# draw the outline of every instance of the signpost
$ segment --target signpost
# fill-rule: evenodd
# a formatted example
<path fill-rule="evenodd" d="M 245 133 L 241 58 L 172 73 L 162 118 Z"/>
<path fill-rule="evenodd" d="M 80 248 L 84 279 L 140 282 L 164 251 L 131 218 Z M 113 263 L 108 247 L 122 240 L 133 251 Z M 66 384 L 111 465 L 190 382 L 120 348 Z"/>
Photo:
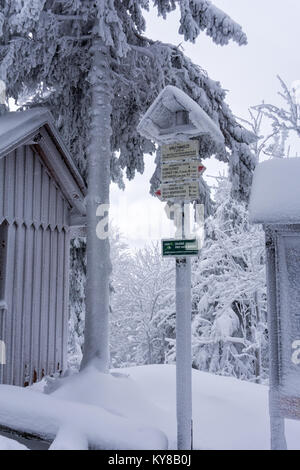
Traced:
<path fill-rule="evenodd" d="M 172 86 L 166 86 L 158 96 L 143 117 L 138 126 L 139 132 L 145 137 L 154 139 L 161 147 L 161 186 L 155 193 L 160 199 L 168 202 L 167 207 L 171 206 L 171 201 L 180 204 L 179 214 L 171 211 L 167 211 L 169 218 L 176 220 L 180 239 L 176 240 L 162 240 L 162 256 L 176 256 L 176 374 L 177 438 L 179 450 L 188 450 L 192 448 L 192 361 L 191 338 L 191 263 L 190 256 L 198 256 L 198 247 L 195 239 L 189 239 L 189 216 L 184 221 L 184 205 L 199 199 L 199 177 L 205 169 L 199 158 L 199 140 L 203 134 L 209 134 L 215 143 L 224 144 L 224 138 L 220 130 L 198 104 L 182 91 Z M 164 98 L 168 99 L 168 108 L 166 107 Z"/>
<path fill-rule="evenodd" d="M 184 142 L 180 142 L 169 145 L 162 145 L 162 152 L 161 187 L 156 193 L 162 201 L 180 201 L 181 209 L 181 239 L 169 240 L 162 240 L 162 255 L 166 257 L 170 256 L 176 258 L 176 373 L 177 407 L 178 444 L 178 450 L 192 449 L 192 358 L 191 335 L 191 263 L 190 256 L 197 256 L 199 252 L 197 240 L 188 238 L 190 229 L 189 220 L 184 220 L 184 204 L 199 199 L 199 176 L 206 170 L 199 158 L 199 142 L 194 140 Z"/>

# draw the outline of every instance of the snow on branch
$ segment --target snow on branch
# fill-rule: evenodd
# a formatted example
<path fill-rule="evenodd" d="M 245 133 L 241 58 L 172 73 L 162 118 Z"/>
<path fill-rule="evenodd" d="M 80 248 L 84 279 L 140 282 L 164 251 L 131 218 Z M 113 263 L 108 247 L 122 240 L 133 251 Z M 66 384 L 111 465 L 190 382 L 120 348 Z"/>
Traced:
<path fill-rule="evenodd" d="M 274 133 L 279 133 L 283 131 L 294 131 L 300 137 L 300 105 L 298 101 L 297 94 L 297 87 L 290 90 L 280 76 L 277 76 L 278 79 L 282 88 L 282 92 L 278 93 L 283 99 L 286 103 L 287 108 L 280 107 L 270 104 L 262 104 L 254 107 L 253 109 L 260 111 L 267 117 L 271 119 Z"/>
<path fill-rule="evenodd" d="M 241 27 L 235 22 L 225 13 L 221 10 L 213 5 L 207 0 L 183 0 L 180 2 L 181 18 L 181 26 L 179 32 L 184 35 L 185 40 L 195 41 L 201 31 L 206 30 L 206 34 L 211 37 L 216 44 L 225 45 L 232 39 L 240 45 L 244 45 L 247 44 L 247 38 Z"/>
<path fill-rule="evenodd" d="M 247 44 L 247 38 L 240 25 L 233 20 L 224 12 L 215 6 L 208 0 L 155 0 L 153 4 L 157 7 L 159 15 L 166 17 L 167 13 L 175 9 L 179 3 L 181 17 L 180 19 L 181 27 L 180 25 L 179 33 L 184 35 L 185 40 L 195 42 L 201 31 L 206 30 L 206 34 L 211 37 L 216 44 L 224 45 L 229 43 L 230 39 L 241 45 Z"/>
<path fill-rule="evenodd" d="M 111 175 L 113 181 L 124 187 L 122 176 L 124 169 L 128 179 L 134 178 L 136 172 L 144 172 L 144 155 L 156 151 L 153 142 L 137 133 L 137 123 L 163 88 L 169 85 L 179 88 L 200 106 L 222 132 L 226 143 L 216 154 L 216 158 L 229 164 L 235 194 L 243 199 L 248 199 L 252 172 L 256 163 L 248 145 L 253 137 L 236 120 L 225 100 L 225 92 L 218 82 L 211 80 L 203 70 L 186 57 L 180 47 L 151 40 L 143 36 L 145 21 L 142 10 L 147 8 L 150 2 L 146 0 L 133 0 L 126 2 L 103 1 L 96 3 L 78 1 L 46 3 L 30 0 L 25 3 L 6 0 L 10 8 L 1 10 L 0 25 L 0 77 L 7 85 L 7 96 L 17 99 L 25 95 L 30 98 L 30 106 L 36 103 L 47 105 L 55 117 L 57 124 L 81 171 L 86 176 L 86 145 L 90 122 L 86 117 L 90 108 L 90 99 L 88 75 L 91 67 L 91 53 L 95 36 L 100 35 L 107 49 L 109 71 L 114 97 L 112 101 L 112 148 L 115 153 L 111 159 Z M 239 36 L 240 27 L 208 1 L 152 0 L 160 15 L 165 16 L 181 4 L 181 26 L 183 34 L 187 34 L 190 22 L 191 29 L 199 32 L 204 29 L 218 41 L 225 44 L 230 38 Z M 213 148 L 209 139 L 202 139 L 201 154 L 211 156 Z M 209 188 L 201 181 L 201 201 L 209 208 Z M 40 94 L 39 83 L 43 83 L 46 94 Z M 159 179 L 154 176 L 152 190 Z"/>

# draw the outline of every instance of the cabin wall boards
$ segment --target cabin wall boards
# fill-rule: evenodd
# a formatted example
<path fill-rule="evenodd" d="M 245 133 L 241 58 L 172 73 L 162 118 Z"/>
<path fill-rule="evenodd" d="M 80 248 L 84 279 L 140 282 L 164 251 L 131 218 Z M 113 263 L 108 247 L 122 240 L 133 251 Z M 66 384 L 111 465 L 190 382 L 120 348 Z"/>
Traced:
<path fill-rule="evenodd" d="M 0 364 L 0 383 L 26 386 L 40 379 L 45 375 L 63 371 L 66 367 L 68 314 L 69 258 L 69 248 L 72 229 L 71 214 L 77 215 L 83 221 L 85 216 L 84 198 L 85 194 L 85 186 L 69 154 L 65 148 L 55 128 L 50 113 L 43 109 L 37 108 L 24 112 L 8 113 L 0 118 L 0 340 L 5 344 L 6 364 Z"/>

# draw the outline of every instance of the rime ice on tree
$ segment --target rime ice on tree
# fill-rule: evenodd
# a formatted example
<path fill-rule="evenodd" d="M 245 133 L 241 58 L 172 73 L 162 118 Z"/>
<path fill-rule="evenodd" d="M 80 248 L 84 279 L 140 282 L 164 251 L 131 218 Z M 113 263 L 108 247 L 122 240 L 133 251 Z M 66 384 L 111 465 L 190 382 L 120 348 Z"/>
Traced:
<path fill-rule="evenodd" d="M 109 363 L 108 342 L 110 256 L 108 240 L 98 240 L 94 234 L 98 220 L 95 215 L 98 204 L 108 204 L 110 181 L 118 182 L 123 188 L 122 172 L 125 168 L 128 179 L 133 179 L 137 170 L 141 174 L 144 169 L 143 154 L 155 151 L 154 143 L 138 135 L 136 127 L 141 116 L 166 83 L 177 86 L 190 95 L 220 127 L 225 139 L 223 150 L 216 155 L 219 160 L 229 162 L 234 192 L 247 200 L 255 161 L 248 146 L 254 136 L 240 127 L 225 102 L 225 93 L 217 82 L 210 80 L 204 72 L 180 51 L 178 47 L 150 40 L 144 36 L 146 26 L 143 14 L 149 3 L 142 0 L 125 2 L 79 0 L 75 2 L 49 2 L 33 0 L 22 2 L 6 0 L 0 14 L 0 77 L 7 85 L 7 95 L 31 106 L 46 102 L 55 117 L 57 124 L 83 175 L 89 174 L 87 206 L 87 309 L 83 366 L 96 357 L 101 370 L 108 370 Z M 186 40 L 194 41 L 203 30 L 218 44 L 227 44 L 230 40 L 246 45 L 246 37 L 240 26 L 227 15 L 207 0 L 169 2 L 158 0 L 153 3 L 159 14 L 165 17 L 178 6 L 180 7 L 180 32 Z M 202 203 L 209 199 L 209 188 L 202 183 Z"/>

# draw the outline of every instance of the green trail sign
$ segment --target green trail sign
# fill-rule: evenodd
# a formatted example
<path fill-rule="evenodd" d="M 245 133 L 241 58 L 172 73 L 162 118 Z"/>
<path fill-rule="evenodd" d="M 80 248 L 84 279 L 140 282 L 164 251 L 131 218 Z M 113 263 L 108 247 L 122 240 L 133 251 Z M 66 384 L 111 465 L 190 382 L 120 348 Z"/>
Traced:
<path fill-rule="evenodd" d="M 196 239 L 184 239 L 180 240 L 175 239 L 171 240 L 162 240 L 162 255 L 165 256 L 198 256 L 199 251 L 198 244 Z"/>

